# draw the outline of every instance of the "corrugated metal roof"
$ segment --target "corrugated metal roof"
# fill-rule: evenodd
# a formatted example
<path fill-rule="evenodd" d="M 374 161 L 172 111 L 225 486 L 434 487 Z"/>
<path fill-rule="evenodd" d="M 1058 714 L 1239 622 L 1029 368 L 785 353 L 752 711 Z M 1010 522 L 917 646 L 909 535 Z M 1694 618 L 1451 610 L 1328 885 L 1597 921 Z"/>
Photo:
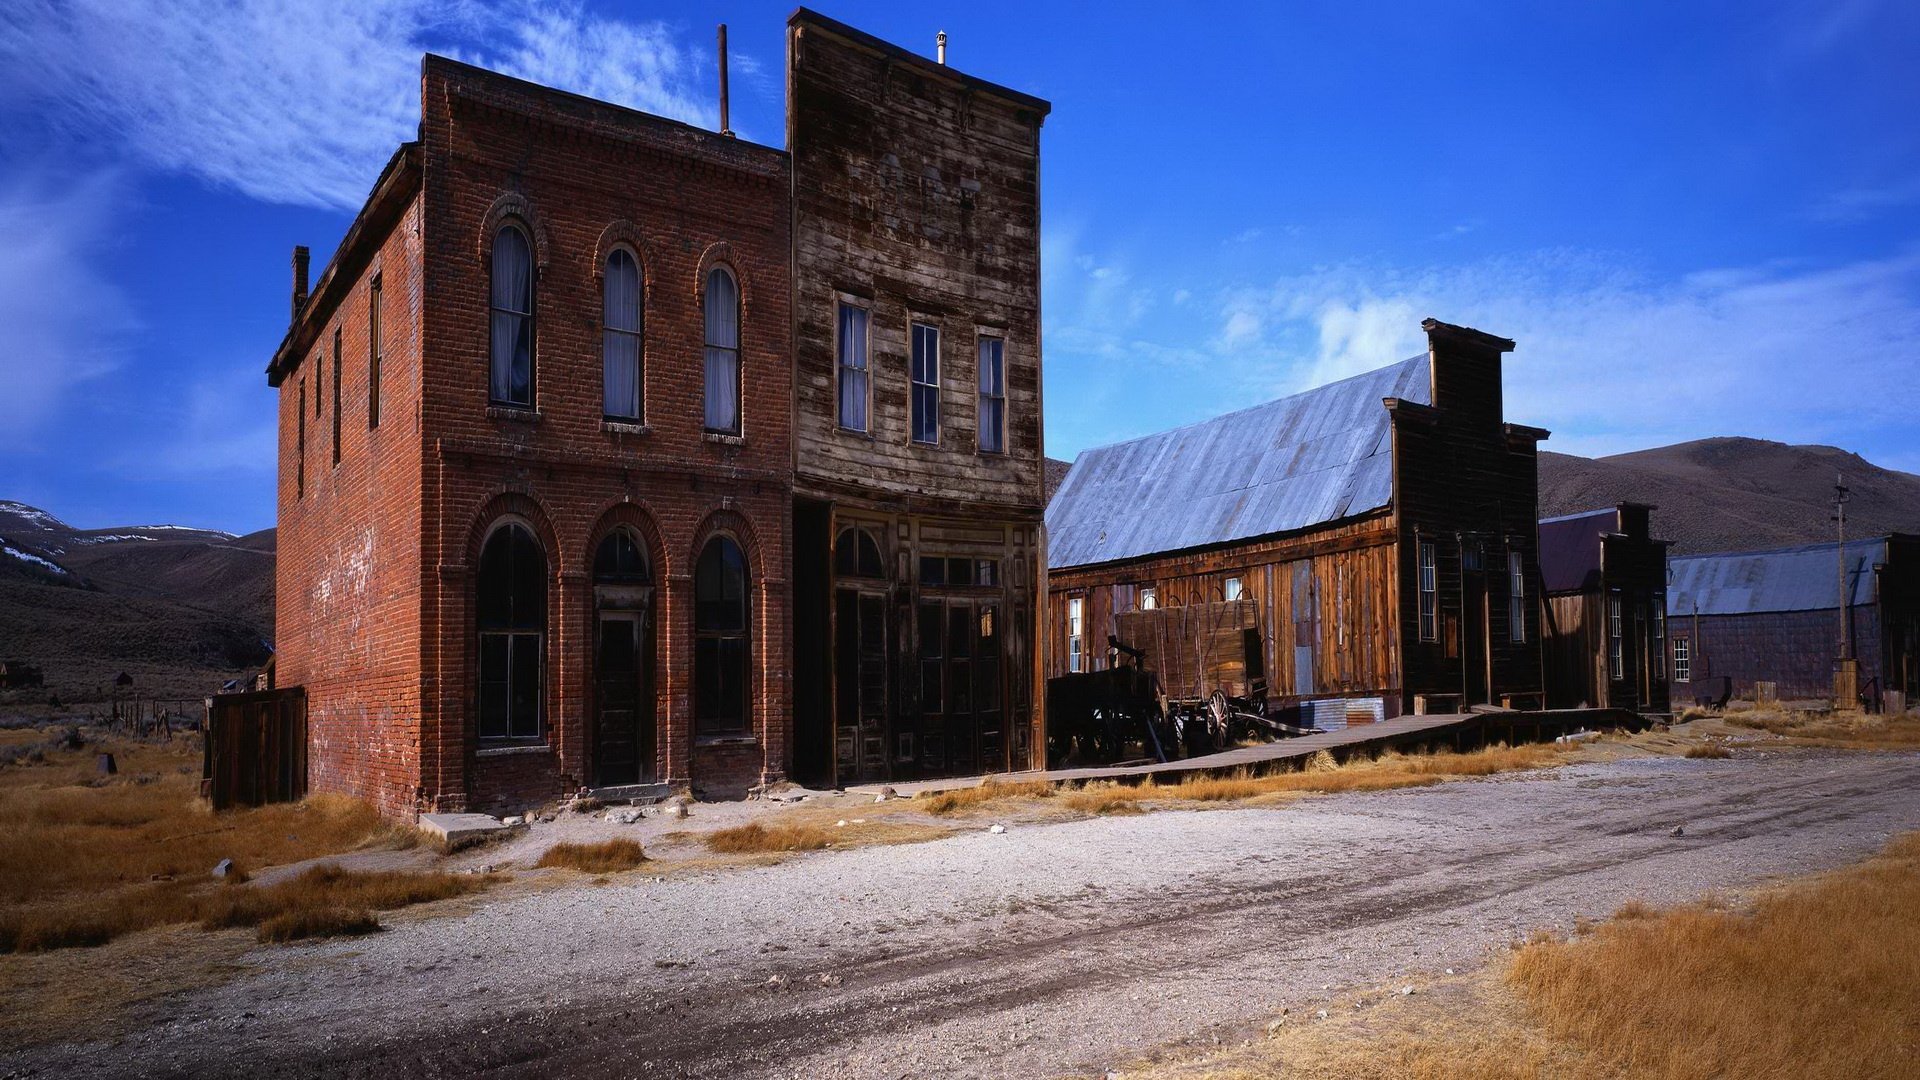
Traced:
<path fill-rule="evenodd" d="M 1427 359 L 1424 355 L 1298 394 L 1177 429 L 1082 452 L 1047 508 L 1049 567 L 1054 569 L 1113 561 L 1247 539 L 1314 526 L 1388 506 L 1392 500 L 1391 429 L 1383 398 L 1398 398 L 1422 404 L 1432 403 Z"/>
<path fill-rule="evenodd" d="M 1836 543 L 1829 543 L 1762 551 L 1675 557 L 1669 563 L 1668 612 L 1675 617 L 1697 614 L 1710 615 L 1831 609 L 1838 606 Z M 1887 560 L 1885 537 L 1847 542 L 1845 564 L 1852 604 L 1870 604 L 1874 595 L 1873 565 Z"/>
<path fill-rule="evenodd" d="M 1601 536 L 1618 530 L 1618 508 L 1609 508 L 1544 519 L 1538 523 L 1539 561 L 1544 588 L 1549 593 L 1583 591 L 1598 587 L 1601 574 Z"/>

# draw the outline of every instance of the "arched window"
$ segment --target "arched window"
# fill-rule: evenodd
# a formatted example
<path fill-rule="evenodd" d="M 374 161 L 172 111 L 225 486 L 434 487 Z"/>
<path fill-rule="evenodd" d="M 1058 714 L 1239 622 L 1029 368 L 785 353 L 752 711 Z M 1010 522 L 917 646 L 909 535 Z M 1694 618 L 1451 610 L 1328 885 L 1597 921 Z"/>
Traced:
<path fill-rule="evenodd" d="M 749 717 L 749 589 L 744 555 L 731 537 L 716 536 L 706 544 L 698 559 L 695 574 L 695 733 L 705 735 L 737 734 L 747 730 Z"/>
<path fill-rule="evenodd" d="M 634 254 L 623 248 L 616 248 L 609 254 L 605 268 L 603 290 L 603 348 L 604 414 L 607 418 L 639 422 L 643 415 L 641 275 Z"/>
<path fill-rule="evenodd" d="M 884 566 L 878 545 L 870 533 L 862 529 L 850 527 L 840 533 L 835 546 L 835 573 L 839 576 L 846 576 L 878 578 L 884 576 Z"/>
<path fill-rule="evenodd" d="M 740 361 L 739 292 L 734 278 L 725 268 L 715 267 L 707 277 L 704 299 L 705 343 L 705 427 L 708 432 L 738 435 L 741 429 L 740 400 Z"/>
<path fill-rule="evenodd" d="M 597 548 L 594 567 L 595 584 L 647 584 L 652 580 L 645 552 L 630 530 L 621 527 L 609 534 Z"/>
<path fill-rule="evenodd" d="M 547 567 L 545 555 L 530 529 L 518 522 L 510 522 L 495 529 L 483 547 L 479 565 L 477 607 L 480 683 L 479 734 L 482 739 L 531 739 L 540 737 Z"/>
<path fill-rule="evenodd" d="M 494 239 L 491 262 L 490 303 L 490 398 L 493 403 L 531 408 L 533 404 L 533 365 L 534 343 L 533 285 L 534 270 L 531 247 L 525 232 L 514 224 L 503 226 Z"/>

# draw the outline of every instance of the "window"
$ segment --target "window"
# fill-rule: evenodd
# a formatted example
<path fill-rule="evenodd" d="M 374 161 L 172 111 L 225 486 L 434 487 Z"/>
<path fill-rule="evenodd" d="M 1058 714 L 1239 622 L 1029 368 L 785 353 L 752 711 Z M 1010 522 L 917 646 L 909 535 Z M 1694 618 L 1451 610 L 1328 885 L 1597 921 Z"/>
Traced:
<path fill-rule="evenodd" d="M 1243 591 L 1242 580 L 1236 576 L 1225 579 L 1222 593 L 1223 599 L 1227 601 L 1235 601 L 1241 599 Z"/>
<path fill-rule="evenodd" d="M 852 431 L 867 432 L 869 428 L 870 379 L 869 374 L 870 314 L 866 309 L 842 302 L 838 309 L 836 346 L 837 356 L 837 412 L 839 427 Z"/>
<path fill-rule="evenodd" d="M 1624 678 L 1624 665 L 1622 600 L 1619 595 L 1609 596 L 1609 669 L 1610 679 L 1618 681 Z"/>
<path fill-rule="evenodd" d="M 1508 554 L 1508 569 L 1510 585 L 1509 606 L 1510 640 L 1517 644 L 1526 641 L 1526 604 L 1527 598 L 1523 554 L 1511 550 Z"/>
<path fill-rule="evenodd" d="M 1157 594 L 1155 589 L 1151 587 L 1146 587 L 1139 590 L 1139 606 L 1141 610 L 1153 610 L 1157 608 Z"/>
<path fill-rule="evenodd" d="M 1652 654 L 1655 658 L 1655 680 L 1662 682 L 1667 681 L 1665 594 L 1655 594 L 1651 600 L 1651 607 L 1653 630 Z"/>
<path fill-rule="evenodd" d="M 337 466 L 341 460 L 341 439 L 342 417 L 341 386 L 342 363 L 341 350 L 341 330 L 336 328 L 333 336 L 332 377 L 333 398 L 332 435 L 332 463 Z"/>
<path fill-rule="evenodd" d="M 496 404 L 529 408 L 533 407 L 533 364 L 534 340 L 533 285 L 534 270 L 531 249 L 527 236 L 517 225 L 505 225 L 496 236 L 492 248 L 490 294 L 490 400 Z"/>
<path fill-rule="evenodd" d="M 1690 640 L 1686 637 L 1675 637 L 1672 642 L 1672 673 L 1673 681 L 1683 683 L 1691 681 Z"/>
<path fill-rule="evenodd" d="M 939 441 L 939 330 L 931 325 L 913 323 L 911 329 L 911 436 L 914 443 L 937 445 Z"/>
<path fill-rule="evenodd" d="M 849 528 L 842 531 L 836 541 L 834 554 L 836 575 L 844 577 L 857 577 L 880 578 L 885 577 L 884 566 L 879 547 L 873 536 L 864 529 Z"/>
<path fill-rule="evenodd" d="M 726 269 L 717 267 L 708 274 L 704 299 L 705 337 L 705 399 L 704 420 L 706 431 L 737 436 L 741 432 L 739 292 L 735 279 Z"/>
<path fill-rule="evenodd" d="M 978 449 L 984 453 L 1003 453 L 1006 449 L 1006 399 L 1003 340 L 998 338 L 981 338 L 979 342 L 977 427 L 978 431 Z"/>
<path fill-rule="evenodd" d="M 368 424 L 369 430 L 378 428 L 380 420 L 380 403 L 382 346 L 381 321 L 382 277 L 376 274 L 369 287 L 368 342 Z"/>
<path fill-rule="evenodd" d="M 652 580 L 645 550 L 628 528 L 618 528 L 603 539 L 596 552 L 594 567 L 594 581 L 598 584 L 649 584 Z"/>
<path fill-rule="evenodd" d="M 1435 546 L 1430 542 L 1421 542 L 1418 546 L 1418 624 L 1419 640 L 1427 642 L 1438 641 L 1437 610 L 1437 572 Z"/>
<path fill-rule="evenodd" d="M 305 485 L 306 414 L 307 393 L 305 380 L 299 382 L 299 393 L 297 418 L 296 497 L 303 498 Z"/>
<path fill-rule="evenodd" d="M 1077 673 L 1083 670 L 1083 651 L 1084 647 L 1083 626 L 1083 600 L 1079 598 L 1070 598 L 1067 602 L 1067 651 L 1068 671 Z"/>
<path fill-rule="evenodd" d="M 640 422 L 643 415 L 643 383 L 642 284 L 638 264 L 633 254 L 624 248 L 615 248 L 608 257 L 603 276 L 603 415 L 610 419 Z"/>
<path fill-rule="evenodd" d="M 695 732 L 700 735 L 738 735 L 748 728 L 749 648 L 749 590 L 744 556 L 738 544 L 727 536 L 716 536 L 707 543 L 697 562 L 695 576 Z"/>
<path fill-rule="evenodd" d="M 540 737 L 547 575 L 546 557 L 530 529 L 517 521 L 500 525 L 487 539 L 479 563 L 476 620 L 479 633 L 479 737 L 486 740 L 531 739 Z"/>

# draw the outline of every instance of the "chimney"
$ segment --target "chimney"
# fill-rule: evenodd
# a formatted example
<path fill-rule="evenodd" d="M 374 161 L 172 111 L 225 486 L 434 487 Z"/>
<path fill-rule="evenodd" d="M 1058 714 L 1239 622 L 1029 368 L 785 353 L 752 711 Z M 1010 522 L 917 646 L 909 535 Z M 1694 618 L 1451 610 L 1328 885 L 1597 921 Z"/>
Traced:
<path fill-rule="evenodd" d="M 291 315 L 293 320 L 297 320 L 309 294 L 309 249 L 301 244 L 293 248 L 292 261 L 293 281 L 291 303 Z"/>
<path fill-rule="evenodd" d="M 718 25 L 719 103 L 719 126 L 721 135 L 731 137 L 735 134 L 730 127 L 727 44 L 727 25 L 723 23 Z"/>
<path fill-rule="evenodd" d="M 947 33 L 943 30 L 938 32 L 936 37 L 937 53 L 937 62 L 943 66 L 946 64 Z"/>

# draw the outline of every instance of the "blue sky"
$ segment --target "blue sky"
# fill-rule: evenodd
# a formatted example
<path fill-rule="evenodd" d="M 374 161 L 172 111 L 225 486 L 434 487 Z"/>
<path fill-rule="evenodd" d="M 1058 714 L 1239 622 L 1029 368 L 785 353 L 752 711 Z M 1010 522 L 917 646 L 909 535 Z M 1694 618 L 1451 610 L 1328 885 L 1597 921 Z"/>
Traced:
<path fill-rule="evenodd" d="M 1599 455 L 1720 433 L 1837 444 L 1881 463 L 1920 472 L 1920 64 L 1920 5 L 1904 0 L 1803 2 L 1227 4 L 1210 10 L 970 1 L 966 4 L 830 3 L 826 13 L 917 49 L 946 29 L 954 66 L 1053 100 L 1043 137 L 1044 309 L 1048 450 L 1053 456 L 1183 423 L 1414 354 L 1425 315 L 1517 338 L 1507 373 L 1509 418 L 1554 430 L 1548 449 Z M 0 497 L 31 501 L 83 526 L 161 521 L 245 531 L 273 524 L 273 400 L 261 370 L 286 327 L 289 248 L 312 245 L 319 270 L 387 156 L 417 123 L 417 56 L 428 49 L 702 124 L 714 121 L 713 24 L 730 23 L 736 129 L 764 143 L 781 140 L 784 4 L 382 0 L 334 5 L 288 0 L 10 0 L 0 38 L 0 323 L 12 331 L 0 360 Z"/>

